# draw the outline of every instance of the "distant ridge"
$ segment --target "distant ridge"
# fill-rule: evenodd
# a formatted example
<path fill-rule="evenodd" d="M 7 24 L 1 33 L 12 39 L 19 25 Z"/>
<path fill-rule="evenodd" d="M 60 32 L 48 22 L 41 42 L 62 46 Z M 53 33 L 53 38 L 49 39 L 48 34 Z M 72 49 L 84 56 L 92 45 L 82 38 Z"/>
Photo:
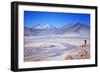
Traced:
<path fill-rule="evenodd" d="M 90 27 L 91 26 L 80 23 L 75 23 L 73 24 L 67 24 L 60 28 L 56 28 L 56 27 L 50 24 L 38 24 L 34 25 L 30 28 L 26 27 L 24 27 L 24 35 L 27 36 L 40 36 L 53 35 L 66 35 L 75 36 L 73 35 L 80 36 L 89 36 L 90 34 Z"/>

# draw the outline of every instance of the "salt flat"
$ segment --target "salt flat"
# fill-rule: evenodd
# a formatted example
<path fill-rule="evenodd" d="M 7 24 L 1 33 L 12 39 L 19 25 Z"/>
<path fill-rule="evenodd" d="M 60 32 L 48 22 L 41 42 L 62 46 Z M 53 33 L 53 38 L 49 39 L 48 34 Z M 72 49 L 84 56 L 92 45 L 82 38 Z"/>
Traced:
<path fill-rule="evenodd" d="M 90 57 L 90 38 L 86 36 L 82 37 L 72 37 L 66 36 L 62 35 L 64 36 L 41 36 L 35 37 L 37 36 L 33 37 L 25 37 L 24 40 L 25 44 L 24 42 L 24 60 L 25 62 L 36 61 L 43 61 L 58 60 L 71 60 L 75 59 L 73 60 L 82 59 L 89 59 Z M 84 40 L 88 41 L 87 42 L 86 45 L 84 44 Z"/>

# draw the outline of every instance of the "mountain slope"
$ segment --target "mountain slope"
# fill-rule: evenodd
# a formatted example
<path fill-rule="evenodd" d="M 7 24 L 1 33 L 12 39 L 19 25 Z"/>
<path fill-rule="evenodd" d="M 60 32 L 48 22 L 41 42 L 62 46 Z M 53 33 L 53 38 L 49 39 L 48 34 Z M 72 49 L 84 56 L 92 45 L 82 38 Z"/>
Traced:
<path fill-rule="evenodd" d="M 36 24 L 35 26 L 34 24 L 32 28 L 35 29 L 55 29 L 56 27 L 52 25 L 48 24 Z"/>
<path fill-rule="evenodd" d="M 55 26 L 48 24 L 39 24 L 35 25 L 31 28 L 29 28 L 25 27 L 24 29 L 25 33 L 23 33 L 27 36 L 32 36 L 30 35 L 35 36 L 40 36 L 53 35 L 63 35 L 76 36 L 89 36 L 90 34 L 90 26 L 84 24 L 78 23 L 74 23 L 76 24 L 69 24 L 65 25 L 61 28 L 56 28 Z"/>
<path fill-rule="evenodd" d="M 63 34 L 73 34 L 86 35 L 90 35 L 90 27 L 87 25 L 79 23 L 75 23 L 77 24 L 64 25 L 66 26 L 62 27 Z"/>

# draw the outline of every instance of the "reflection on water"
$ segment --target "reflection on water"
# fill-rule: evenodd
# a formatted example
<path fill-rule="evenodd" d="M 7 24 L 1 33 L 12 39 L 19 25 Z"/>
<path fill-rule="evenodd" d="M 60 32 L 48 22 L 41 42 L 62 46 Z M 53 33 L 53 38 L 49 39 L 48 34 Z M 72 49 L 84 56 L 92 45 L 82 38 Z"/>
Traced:
<path fill-rule="evenodd" d="M 68 44 L 67 43 L 65 48 L 58 49 L 60 48 L 50 48 L 46 49 L 42 50 L 44 49 L 38 49 L 40 50 L 35 49 L 24 51 L 24 55 L 25 57 L 29 56 L 42 54 L 43 55 L 48 54 L 52 53 L 50 54 L 56 55 L 60 55 L 64 53 L 64 52 L 72 49 L 72 48 L 76 48 L 76 46 Z"/>

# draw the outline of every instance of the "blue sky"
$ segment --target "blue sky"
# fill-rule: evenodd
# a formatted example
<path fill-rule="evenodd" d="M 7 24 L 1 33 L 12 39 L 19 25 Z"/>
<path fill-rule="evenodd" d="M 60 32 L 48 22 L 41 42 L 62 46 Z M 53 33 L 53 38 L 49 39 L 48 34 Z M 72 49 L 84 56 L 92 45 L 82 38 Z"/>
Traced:
<path fill-rule="evenodd" d="M 24 11 L 24 23 L 25 27 L 32 27 L 33 25 L 40 24 L 50 24 L 55 26 L 59 28 L 67 24 L 74 23 L 80 23 L 88 25 L 90 25 L 90 14 L 86 14 L 72 13 L 65 13 L 51 12 L 43 12 L 29 11 Z"/>

